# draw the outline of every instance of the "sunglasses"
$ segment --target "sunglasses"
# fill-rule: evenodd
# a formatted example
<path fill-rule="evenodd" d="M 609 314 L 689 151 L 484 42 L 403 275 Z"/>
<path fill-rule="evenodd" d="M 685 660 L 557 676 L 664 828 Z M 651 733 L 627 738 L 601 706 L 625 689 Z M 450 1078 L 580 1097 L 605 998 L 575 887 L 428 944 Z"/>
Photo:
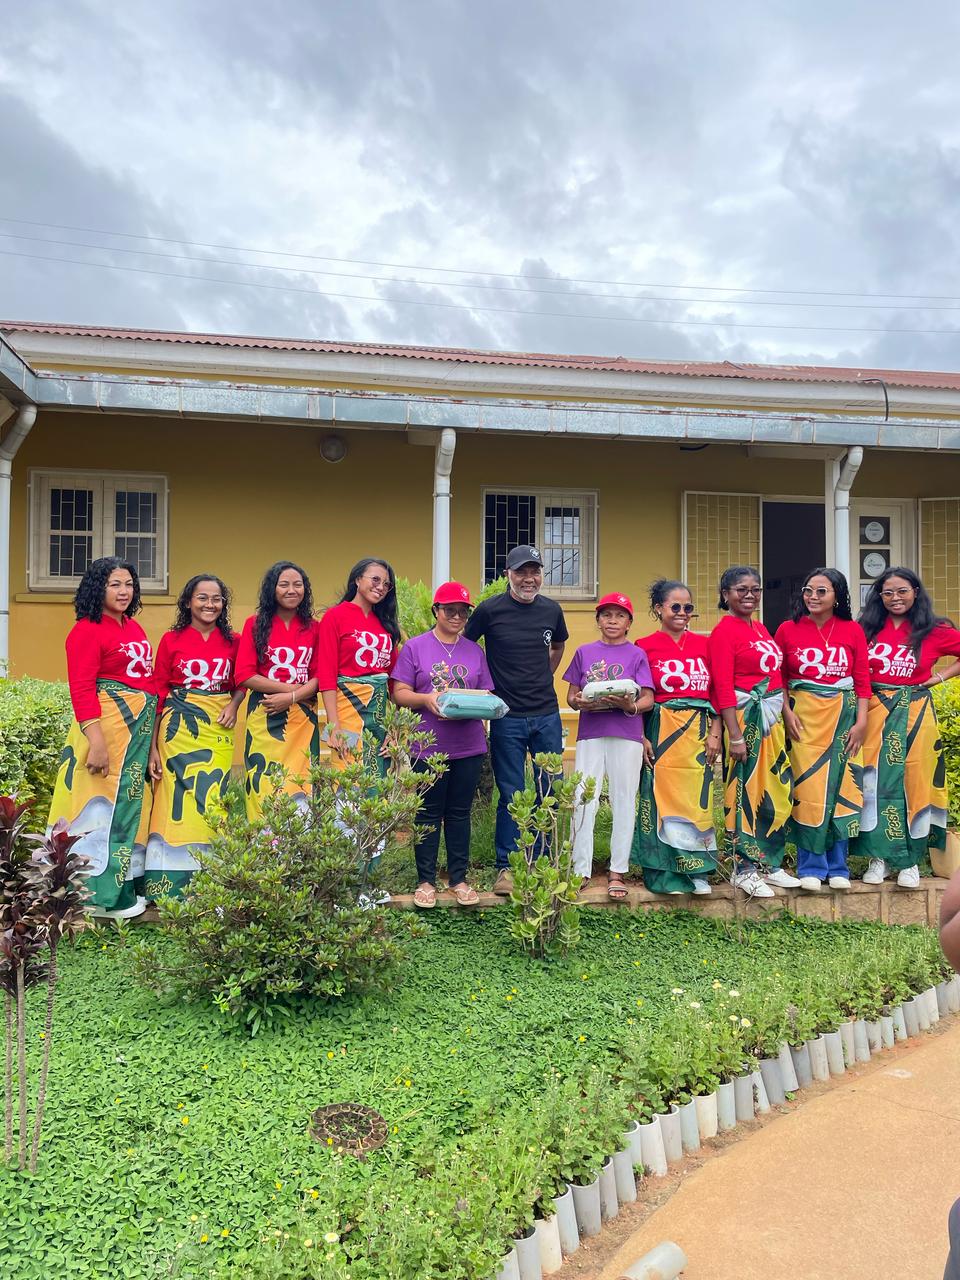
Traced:
<path fill-rule="evenodd" d="M 810 597 L 823 598 L 834 590 L 831 588 L 822 588 L 824 587 L 813 588 L 808 586 L 802 588 L 801 594 L 805 597 Z"/>
<path fill-rule="evenodd" d="M 762 587 L 756 586 L 736 586 L 731 589 L 733 593 L 737 594 L 743 597 L 750 596 L 759 597 L 763 591 Z"/>
<path fill-rule="evenodd" d="M 693 616 L 695 607 L 692 603 L 682 604 L 674 602 L 669 607 L 669 611 L 676 616 L 682 613 L 688 616 Z"/>

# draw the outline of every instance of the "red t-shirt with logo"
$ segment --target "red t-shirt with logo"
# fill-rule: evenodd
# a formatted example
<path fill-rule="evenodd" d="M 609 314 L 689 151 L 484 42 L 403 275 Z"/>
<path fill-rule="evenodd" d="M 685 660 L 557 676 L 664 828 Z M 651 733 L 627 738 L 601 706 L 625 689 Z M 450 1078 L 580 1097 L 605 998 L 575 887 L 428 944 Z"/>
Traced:
<path fill-rule="evenodd" d="M 392 638 L 372 612 L 368 616 L 354 601 L 345 601 L 325 611 L 319 625 L 319 656 L 317 673 L 321 692 L 336 689 L 338 677 L 359 678 L 376 674 L 389 674 L 393 669 L 397 656 Z"/>
<path fill-rule="evenodd" d="M 865 635 L 855 621 L 833 618 L 821 630 L 808 614 L 797 621 L 788 620 L 782 623 L 775 634 L 775 640 L 784 654 L 783 672 L 787 681 L 804 680 L 831 685 L 846 677 L 852 677 L 857 697 L 870 698 L 870 676 Z"/>
<path fill-rule="evenodd" d="M 769 692 L 783 690 L 783 681 L 781 671 L 783 656 L 779 647 L 763 624 L 728 615 L 715 626 L 708 640 L 708 663 L 712 677 L 714 705 L 720 710 L 736 706 L 736 690 L 750 691 L 764 679 L 769 679 Z"/>
<path fill-rule="evenodd" d="M 317 676 L 318 622 L 314 619 L 305 625 L 295 616 L 288 627 L 279 616 L 274 616 L 263 663 L 258 660 L 253 637 L 256 615 L 251 615 L 244 623 L 236 655 L 234 683 L 238 688 L 255 675 L 289 685 L 306 683 Z"/>
<path fill-rule="evenodd" d="M 911 649 L 909 623 L 905 621 L 897 628 L 888 614 L 887 621 L 868 646 L 871 681 L 881 684 L 917 686 L 924 684 L 930 679 L 933 667 L 939 658 L 946 656 L 960 656 L 960 631 L 947 622 L 937 625 L 922 642 L 918 660 Z"/>
<path fill-rule="evenodd" d="M 180 630 L 170 630 L 163 635 L 158 646 L 155 667 L 155 678 L 159 711 L 171 687 L 176 686 L 214 693 L 233 692 L 236 660 L 240 637 L 234 634 L 229 642 L 216 627 L 205 638 L 192 624 Z"/>
<path fill-rule="evenodd" d="M 682 647 L 665 631 L 657 631 L 634 642 L 647 654 L 654 683 L 655 701 L 659 703 L 677 697 L 709 699 L 711 694 L 711 678 L 708 657 L 708 638 L 700 633 L 684 632 Z"/>
<path fill-rule="evenodd" d="M 75 715 L 79 722 L 100 718 L 101 712 L 96 686 L 98 680 L 115 680 L 129 687 L 155 693 L 152 660 L 152 648 L 140 624 L 134 619 L 125 616 L 119 621 L 105 614 L 98 623 L 85 618 L 77 621 L 69 633 L 65 643 L 70 694 Z"/>

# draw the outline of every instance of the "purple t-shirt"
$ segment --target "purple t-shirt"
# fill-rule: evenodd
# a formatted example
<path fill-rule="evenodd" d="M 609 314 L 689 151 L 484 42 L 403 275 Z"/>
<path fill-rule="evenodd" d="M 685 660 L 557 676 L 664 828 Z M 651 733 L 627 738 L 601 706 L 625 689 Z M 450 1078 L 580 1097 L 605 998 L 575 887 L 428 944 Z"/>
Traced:
<path fill-rule="evenodd" d="M 478 644 L 461 635 L 453 646 L 441 644 L 432 630 L 409 639 L 401 650 L 392 674 L 392 679 L 408 685 L 417 693 L 442 692 L 448 689 L 477 689 L 492 691 L 493 683 L 483 650 Z M 486 753 L 487 743 L 483 722 L 479 720 L 445 720 L 424 709 L 419 712 L 423 729 L 435 735 L 435 745 L 425 748 L 421 754 L 427 756 L 443 751 L 451 760 Z"/>
<path fill-rule="evenodd" d="M 595 641 L 579 647 L 563 678 L 574 686 L 581 689 L 590 681 L 604 681 L 618 679 L 632 679 L 641 687 L 653 688 L 654 684 L 646 654 L 632 642 L 615 645 Z M 643 740 L 643 717 L 618 710 L 583 712 L 579 715 L 577 741 L 607 737 L 616 737 L 639 741 Z"/>

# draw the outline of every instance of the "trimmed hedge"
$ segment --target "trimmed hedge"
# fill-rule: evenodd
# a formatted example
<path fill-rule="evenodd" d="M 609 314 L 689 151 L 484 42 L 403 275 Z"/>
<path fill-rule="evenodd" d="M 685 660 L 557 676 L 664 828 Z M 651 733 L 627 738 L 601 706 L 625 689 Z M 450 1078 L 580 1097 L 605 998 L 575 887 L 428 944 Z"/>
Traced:
<path fill-rule="evenodd" d="M 72 717 L 67 685 L 26 677 L 15 680 L 0 679 L 0 794 L 16 795 L 23 799 L 30 797 L 36 801 L 31 826 L 43 826 L 48 811 L 62 748 Z"/>

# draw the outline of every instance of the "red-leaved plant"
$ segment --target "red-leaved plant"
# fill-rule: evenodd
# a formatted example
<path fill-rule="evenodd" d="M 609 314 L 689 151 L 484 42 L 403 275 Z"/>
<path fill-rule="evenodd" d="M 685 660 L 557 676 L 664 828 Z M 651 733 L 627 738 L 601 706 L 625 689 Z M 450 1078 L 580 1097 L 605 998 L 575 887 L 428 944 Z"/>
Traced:
<path fill-rule="evenodd" d="M 84 905 L 89 895 L 83 876 L 87 860 L 72 850 L 79 837 L 70 835 L 65 822 L 59 822 L 47 836 L 23 834 L 29 803 L 19 804 L 14 797 L 0 796 L 0 988 L 4 992 L 6 1011 L 5 1106 L 5 1158 L 8 1163 L 13 1158 L 13 1055 L 16 1042 L 19 1115 L 18 1168 L 27 1168 L 27 1155 L 26 990 L 46 980 L 48 984 L 43 1055 L 29 1158 L 30 1172 L 36 1171 L 49 1068 L 57 974 L 57 951 L 61 940 L 74 938 L 88 924 Z M 32 858 L 28 841 L 36 845 Z"/>

